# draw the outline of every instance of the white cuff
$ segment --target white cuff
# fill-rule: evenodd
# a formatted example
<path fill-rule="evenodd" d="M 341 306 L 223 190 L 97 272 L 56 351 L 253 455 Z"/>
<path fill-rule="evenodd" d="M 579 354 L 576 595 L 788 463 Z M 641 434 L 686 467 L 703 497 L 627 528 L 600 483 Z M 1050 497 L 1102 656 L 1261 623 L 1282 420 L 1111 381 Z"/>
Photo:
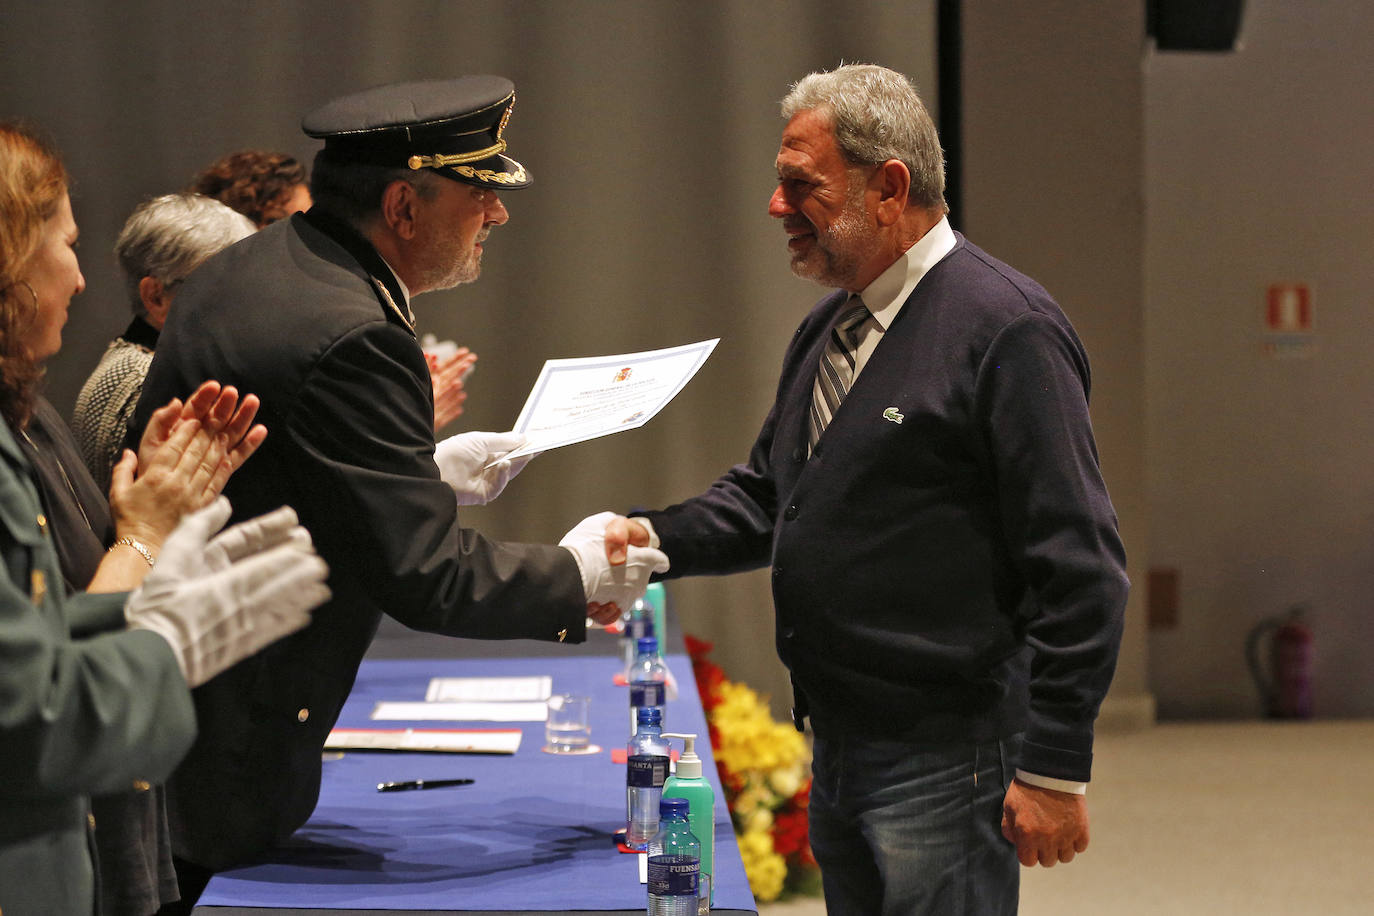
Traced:
<path fill-rule="evenodd" d="M 584 590 L 584 595 L 590 596 L 594 586 L 594 582 L 584 567 L 582 558 L 578 551 L 566 545 L 559 544 L 559 546 L 568 551 L 572 556 L 575 562 Z"/>
<path fill-rule="evenodd" d="M 1037 787 L 1071 794 L 1082 795 L 1086 794 L 1087 783 L 1053 778 L 1027 772 L 1018 768 L 1015 772 L 1016 778 L 1022 782 Z"/>

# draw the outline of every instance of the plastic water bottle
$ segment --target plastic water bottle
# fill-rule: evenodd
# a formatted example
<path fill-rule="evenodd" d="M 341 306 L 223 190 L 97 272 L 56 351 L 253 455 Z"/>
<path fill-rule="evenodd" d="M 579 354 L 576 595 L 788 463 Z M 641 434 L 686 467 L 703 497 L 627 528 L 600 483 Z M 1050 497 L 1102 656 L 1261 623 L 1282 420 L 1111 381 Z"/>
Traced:
<path fill-rule="evenodd" d="M 654 621 L 654 607 L 645 599 L 636 600 L 622 615 L 623 626 L 622 649 L 623 673 L 628 683 L 638 652 L 638 639 L 650 636 L 657 636 Z"/>
<path fill-rule="evenodd" d="M 638 710 L 638 726 L 627 746 L 627 818 L 626 847 L 643 852 L 659 827 L 659 806 L 669 767 L 669 747 L 661 734 L 661 711 L 653 707 Z"/>
<path fill-rule="evenodd" d="M 659 828 L 648 847 L 648 916 L 696 916 L 698 909 L 698 892 L 701 845 L 697 837 L 691 832 L 688 821 L 688 800 L 680 798 L 665 798 L 661 800 Z"/>
<path fill-rule="evenodd" d="M 637 725 L 637 710 L 643 708 L 657 708 L 662 714 L 666 696 L 667 671 L 658 652 L 658 640 L 653 637 L 645 637 L 638 640 L 636 659 L 628 678 L 631 722 L 632 727 Z"/>

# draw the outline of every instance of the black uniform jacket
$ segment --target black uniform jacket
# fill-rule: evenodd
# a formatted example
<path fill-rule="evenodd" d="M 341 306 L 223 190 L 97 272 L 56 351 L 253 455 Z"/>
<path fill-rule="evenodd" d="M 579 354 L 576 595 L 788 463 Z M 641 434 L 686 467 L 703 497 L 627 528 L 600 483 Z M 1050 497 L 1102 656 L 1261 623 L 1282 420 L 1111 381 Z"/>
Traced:
<path fill-rule="evenodd" d="M 289 503 L 330 566 L 331 601 L 317 610 L 310 625 L 194 691 L 201 736 L 169 784 L 174 849 L 179 856 L 215 870 L 243 861 L 303 825 L 317 802 L 323 747 L 383 612 L 418 630 L 478 638 L 584 641 L 585 597 L 576 563 L 568 551 L 553 546 L 494 542 L 458 523 L 455 498 L 435 466 L 431 380 L 395 279 L 369 242 L 318 210 L 272 225 L 206 261 L 179 292 L 156 351 L 129 437 L 139 435 L 152 409 L 212 378 L 260 396 L 269 438 L 226 487 L 237 521 Z"/>

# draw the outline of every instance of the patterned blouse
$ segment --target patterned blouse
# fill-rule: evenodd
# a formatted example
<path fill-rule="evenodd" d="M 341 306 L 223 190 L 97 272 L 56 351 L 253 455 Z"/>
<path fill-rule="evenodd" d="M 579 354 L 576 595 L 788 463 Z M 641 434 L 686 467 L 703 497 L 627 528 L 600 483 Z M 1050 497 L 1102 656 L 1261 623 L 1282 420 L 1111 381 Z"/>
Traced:
<path fill-rule="evenodd" d="M 83 459 L 102 492 L 108 492 L 113 467 L 122 451 L 128 426 L 138 402 L 158 337 L 158 331 L 141 318 L 135 318 L 123 335 L 112 342 L 79 393 L 73 412 L 72 429 L 80 447 Z"/>

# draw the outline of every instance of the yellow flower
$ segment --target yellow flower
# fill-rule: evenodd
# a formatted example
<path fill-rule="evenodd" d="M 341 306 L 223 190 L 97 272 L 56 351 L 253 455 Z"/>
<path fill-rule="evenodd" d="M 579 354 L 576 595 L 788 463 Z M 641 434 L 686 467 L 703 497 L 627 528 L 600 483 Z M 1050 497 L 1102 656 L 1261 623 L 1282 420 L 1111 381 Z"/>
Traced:
<path fill-rule="evenodd" d="M 712 753 L 727 779 L 727 801 L 735 826 L 741 856 L 752 891 L 758 901 L 773 901 L 781 894 L 789 870 L 785 859 L 775 850 L 771 833 L 775 812 L 793 797 L 805 782 L 810 752 L 802 734 L 790 725 L 774 721 L 767 699 L 745 685 L 723 678 L 714 689 L 718 702 L 707 712 L 715 740 Z"/>
<path fill-rule="evenodd" d="M 767 832 L 747 831 L 738 837 L 739 845 L 742 857 L 750 857 L 757 858 L 773 853 L 773 845 L 771 837 Z"/>
<path fill-rule="evenodd" d="M 771 837 L 765 832 L 747 831 L 739 837 L 739 845 L 744 866 L 754 897 L 761 902 L 775 900 L 781 893 L 786 875 L 786 862 L 773 849 Z"/>
<path fill-rule="evenodd" d="M 780 766 L 768 774 L 768 781 L 771 788 L 784 800 L 789 799 L 799 791 L 805 779 L 804 766 L 799 762 L 789 766 Z"/>
<path fill-rule="evenodd" d="M 732 810 L 746 818 L 754 811 L 772 804 L 773 800 L 770 793 L 766 792 L 762 787 L 751 784 L 736 797 L 732 805 Z"/>
<path fill-rule="evenodd" d="M 772 826 L 774 819 L 770 808 L 760 806 L 749 812 L 744 818 L 743 828 L 749 833 L 759 833 L 766 834 Z"/>

